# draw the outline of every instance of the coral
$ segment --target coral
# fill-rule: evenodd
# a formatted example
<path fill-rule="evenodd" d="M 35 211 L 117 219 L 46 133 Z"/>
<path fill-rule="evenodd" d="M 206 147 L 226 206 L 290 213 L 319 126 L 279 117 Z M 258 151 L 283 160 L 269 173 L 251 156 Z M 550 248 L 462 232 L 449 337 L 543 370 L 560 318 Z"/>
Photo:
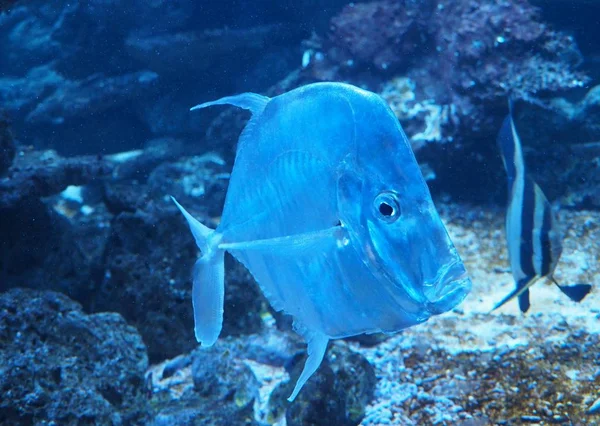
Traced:
<path fill-rule="evenodd" d="M 476 99 L 490 100 L 506 98 L 509 94 L 518 97 L 524 97 L 548 91 L 555 92 L 583 86 L 587 78 L 574 70 L 581 63 L 582 58 L 572 37 L 552 30 L 540 21 L 537 10 L 526 3 L 509 0 L 480 2 L 467 1 L 445 4 L 434 22 L 437 29 L 435 39 L 439 67 L 436 76 L 449 84 L 460 93 L 466 93 L 473 103 Z"/>
<path fill-rule="evenodd" d="M 213 347 L 197 349 L 188 355 L 152 367 L 149 371 L 153 393 L 151 401 L 155 414 L 153 425 L 178 425 L 195 424 L 228 425 L 235 424 L 252 426 L 260 424 L 254 418 L 254 403 L 259 397 L 260 384 L 248 362 L 244 350 L 248 341 L 251 348 L 252 336 L 248 338 L 234 339 L 230 338 L 219 339 Z"/>
<path fill-rule="evenodd" d="M 22 289 L 14 289 L 0 295 L 0 423 L 5 424 L 44 424 L 53 423 L 65 425 L 96 424 L 143 424 L 150 414 L 144 386 L 144 372 L 148 363 L 145 346 L 135 329 L 127 324 L 120 315 L 112 313 L 86 315 L 78 304 L 61 294 Z"/>
<path fill-rule="evenodd" d="M 397 77 L 385 83 L 379 94 L 386 101 L 401 123 L 405 123 L 404 130 L 409 134 L 413 150 L 418 151 L 427 143 L 452 142 L 455 133 L 451 128 L 456 125 L 456 111 L 454 105 L 436 105 L 432 99 L 417 101 L 415 92 L 416 86 L 415 82 L 406 77 Z"/>
<path fill-rule="evenodd" d="M 429 0 L 418 2 L 412 0 L 392 1 L 384 0 L 367 3 L 352 3 L 344 7 L 342 11 L 331 20 L 331 29 L 329 37 L 333 45 L 342 51 L 339 61 L 344 57 L 349 66 L 355 61 L 372 66 L 381 71 L 392 71 L 401 66 L 406 67 L 414 57 L 419 55 L 419 51 L 426 40 L 428 22 L 433 10 L 434 2 Z"/>

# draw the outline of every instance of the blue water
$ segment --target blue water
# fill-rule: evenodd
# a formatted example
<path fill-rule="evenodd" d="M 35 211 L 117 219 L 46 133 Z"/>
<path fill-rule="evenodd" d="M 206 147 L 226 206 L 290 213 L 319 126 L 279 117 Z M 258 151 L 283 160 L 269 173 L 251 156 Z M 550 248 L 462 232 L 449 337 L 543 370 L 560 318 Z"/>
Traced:
<path fill-rule="evenodd" d="M 580 0 L 488 0 L 474 3 L 467 0 L 295 1 L 56 1 L 0 1 L 0 424 L 138 424 L 375 425 L 600 424 L 600 298 L 598 290 L 600 235 L 600 4 Z M 272 307 L 248 270 L 231 257 L 225 257 L 224 319 L 221 335 L 213 348 L 199 348 L 193 333 L 192 272 L 199 251 L 170 195 L 210 229 L 219 225 L 235 157 L 238 138 L 250 114 L 226 106 L 190 113 L 191 106 L 246 91 L 272 97 L 320 80 L 345 82 L 378 94 L 387 103 L 407 135 L 435 205 L 474 285 L 469 295 L 456 309 L 394 335 L 364 335 L 330 342 L 323 364 L 291 405 L 286 401 L 305 362 L 306 347 L 293 331 L 292 319 Z M 551 236 L 563 246 L 553 276 L 562 285 L 591 284 L 591 293 L 576 303 L 544 278 L 530 288 L 530 309 L 522 314 L 515 299 L 490 314 L 490 310 L 515 288 L 511 266 L 518 232 L 506 232 L 505 216 L 513 195 L 496 141 L 511 100 L 528 176 L 543 191 L 555 221 Z M 404 255 L 419 260 L 415 246 Z M 247 181 L 262 182 L 260 173 Z"/>

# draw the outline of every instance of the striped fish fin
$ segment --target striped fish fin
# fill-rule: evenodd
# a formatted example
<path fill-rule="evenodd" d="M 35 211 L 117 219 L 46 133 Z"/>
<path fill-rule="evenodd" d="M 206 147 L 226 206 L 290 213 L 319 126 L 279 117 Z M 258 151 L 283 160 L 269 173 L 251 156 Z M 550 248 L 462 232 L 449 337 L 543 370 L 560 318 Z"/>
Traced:
<path fill-rule="evenodd" d="M 518 134 L 511 113 L 504 120 L 497 138 L 497 142 L 507 174 L 510 188 L 516 177 L 525 175 L 525 168 L 520 139 Z"/>
<path fill-rule="evenodd" d="M 499 308 L 508 302 L 516 297 L 521 297 L 525 292 L 529 292 L 527 290 L 541 278 L 537 276 L 532 278 L 525 278 L 521 280 L 517 283 L 516 288 L 498 303 L 495 305 L 491 311 L 493 311 Z M 521 304 L 527 301 L 527 306 L 529 303 L 529 296 L 528 294 L 523 298 L 523 302 L 519 301 L 520 306 L 525 306 Z"/>
<path fill-rule="evenodd" d="M 532 242 L 533 256 L 533 266 L 537 275 L 542 276 L 548 276 L 552 274 L 558 262 L 562 249 L 560 234 L 556 228 L 551 205 L 540 188 L 535 182 L 531 181 L 534 201 L 533 222 Z"/>
<path fill-rule="evenodd" d="M 529 310 L 530 306 L 530 293 L 529 289 L 527 289 L 521 293 L 518 297 L 518 299 L 519 307 L 522 313 L 526 313 Z"/>
<path fill-rule="evenodd" d="M 552 277 L 553 283 L 566 295 L 573 301 L 580 302 L 588 295 L 591 290 L 592 285 L 588 284 L 579 284 L 571 285 L 567 286 L 561 285 Z"/>

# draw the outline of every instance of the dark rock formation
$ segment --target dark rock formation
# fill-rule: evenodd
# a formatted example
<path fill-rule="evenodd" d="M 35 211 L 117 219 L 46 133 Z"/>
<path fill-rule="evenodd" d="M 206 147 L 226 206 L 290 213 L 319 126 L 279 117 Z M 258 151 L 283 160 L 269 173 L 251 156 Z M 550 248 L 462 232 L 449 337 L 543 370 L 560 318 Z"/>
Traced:
<path fill-rule="evenodd" d="M 16 148 L 14 143 L 12 134 L 10 130 L 8 120 L 0 110 L 0 176 L 3 176 L 8 169 L 11 165 L 13 161 L 16 152 Z"/>
<path fill-rule="evenodd" d="M 17 156 L 12 167 L 5 178 L 0 179 L 0 209 L 13 208 L 24 202 L 50 196 L 60 192 L 70 185 L 84 185 L 100 178 L 107 176 L 111 171 L 111 166 L 99 156 L 88 156 L 65 158 L 59 156 L 53 151 L 23 151 L 22 155 Z"/>
<path fill-rule="evenodd" d="M 328 0 L 315 9 L 313 0 L 272 2 L 263 0 L 247 5 L 240 1 L 227 5 L 215 0 L 199 3 L 189 0 L 174 2 L 162 0 L 150 2 L 135 0 L 124 6 L 112 0 L 91 4 L 81 1 L 56 0 L 51 9 L 41 0 L 19 2 L 11 8 L 11 13 L 0 15 L 0 40 L 2 46 L 0 88 L 0 102 L 15 118 L 14 128 L 28 143 L 40 148 L 54 148 L 64 155 L 87 154 L 100 151 L 115 152 L 139 148 L 148 139 L 159 137 L 177 137 L 187 142 L 197 142 L 199 130 L 209 121 L 193 119 L 188 108 L 208 98 L 241 90 L 264 90 L 295 67 L 300 57 L 299 42 L 315 28 L 324 28 L 332 15 L 337 12 L 346 0 Z"/>
<path fill-rule="evenodd" d="M 332 19 L 329 40 L 334 49 L 333 53 L 338 63 L 343 64 L 350 69 L 357 65 L 373 66 L 376 71 L 383 72 L 398 71 L 399 67 L 404 69 L 423 56 L 422 48 L 428 43 L 430 19 L 435 5 L 433 1 L 428 0 L 420 2 L 408 1 L 383 1 L 349 4 L 336 16 Z"/>
<path fill-rule="evenodd" d="M 8 11 L 10 11 L 10 8 L 13 7 L 16 2 L 16 0 L 1 0 L 0 3 L 0 13 Z"/>
<path fill-rule="evenodd" d="M 143 424 L 149 414 L 149 407 L 144 387 L 144 372 L 147 367 L 146 347 L 133 327 L 127 325 L 120 315 L 112 313 L 84 314 L 79 305 L 61 294 L 22 289 L 14 289 L 0 295 L 0 424 L 43 424 L 54 423 L 64 425 L 99 424 L 115 425 L 128 424 Z"/>
<path fill-rule="evenodd" d="M 167 425 L 206 424 L 215 425 L 258 425 L 255 419 L 253 403 L 258 397 L 259 383 L 253 372 L 244 362 L 243 353 L 238 350 L 239 345 L 228 339 L 221 339 L 212 348 L 202 348 L 195 351 L 187 357 L 188 362 L 180 366 L 184 369 L 178 371 L 173 378 L 166 377 L 163 371 L 162 377 L 153 378 L 155 385 L 155 392 L 152 402 L 157 411 L 152 426 Z"/>
<path fill-rule="evenodd" d="M 63 292 L 87 307 L 92 297 L 99 256 L 102 251 L 106 228 L 101 226 L 104 219 L 101 210 L 97 211 L 91 224 L 85 221 L 76 226 L 67 218 L 74 213 L 64 200 L 42 202 L 41 198 L 53 196 L 71 185 L 80 185 L 92 182 L 107 176 L 112 167 L 97 156 L 62 158 L 52 151 L 32 152 L 24 149 L 16 158 L 6 176 L 0 179 L 0 233 L 2 237 L 0 244 L 0 269 L 2 277 L 0 284 L 0 291 L 13 287 L 28 285 L 36 288 Z"/>

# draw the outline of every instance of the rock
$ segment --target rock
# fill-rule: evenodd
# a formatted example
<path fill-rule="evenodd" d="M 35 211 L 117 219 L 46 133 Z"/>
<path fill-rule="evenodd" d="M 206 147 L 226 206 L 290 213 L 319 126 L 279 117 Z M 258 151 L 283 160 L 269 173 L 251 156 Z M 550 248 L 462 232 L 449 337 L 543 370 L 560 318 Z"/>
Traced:
<path fill-rule="evenodd" d="M 348 68 L 353 68 L 354 62 L 367 65 L 373 65 L 379 72 L 392 72 L 409 66 L 412 58 L 416 59 L 421 54 L 420 49 L 422 45 L 427 43 L 429 21 L 433 12 L 434 2 L 429 0 L 417 3 L 409 1 L 393 2 L 384 0 L 379 1 L 360 3 L 351 3 L 344 7 L 341 12 L 331 20 L 329 42 L 340 51 L 331 52 L 336 55 L 336 63 L 345 62 Z"/>
<path fill-rule="evenodd" d="M 291 393 L 304 365 L 306 355 L 300 353 L 292 363 L 290 374 L 291 380 L 277 387 L 272 394 L 269 402 L 273 410 L 277 411 L 277 407 L 288 407 L 285 411 L 286 424 L 290 426 L 314 424 L 358 425 L 364 417 L 366 406 L 371 402 L 376 382 L 374 370 L 367 360 L 361 355 L 348 349 L 343 343 L 334 342 L 330 347 L 323 362 L 312 378 L 306 383 L 294 402 L 288 404 L 287 399 Z"/>
<path fill-rule="evenodd" d="M 56 194 L 62 191 L 69 185 L 82 185 L 110 174 L 112 167 L 99 156 L 85 156 L 65 158 L 61 157 L 53 150 L 46 151 L 20 151 L 6 177 L 0 179 L 0 210 L 14 208 L 22 203 Z"/>
<path fill-rule="evenodd" d="M 13 140 L 12 134 L 9 127 L 8 119 L 0 112 L 0 176 L 4 175 L 11 165 L 15 156 L 16 150 L 15 143 Z"/>
<path fill-rule="evenodd" d="M 13 161 L 16 151 L 15 145 L 13 139 L 11 132 L 9 128 L 9 124 L 6 118 L 0 113 L 0 176 L 4 175 L 11 165 Z"/>
<path fill-rule="evenodd" d="M 3 272 L 3 278 L 0 282 L 0 291 L 27 285 L 40 289 L 62 291 L 88 308 L 93 298 L 96 276 L 106 235 L 106 229 L 101 209 L 96 210 L 92 222 L 87 216 L 76 223 L 70 219 L 75 215 L 86 216 L 80 213 L 80 205 L 57 195 L 70 185 L 84 184 L 106 176 L 112 168 L 98 157 L 84 157 L 62 158 L 52 151 L 21 151 L 5 178 L 0 178 L 0 232 L 3 236 L 0 247 L 3 254 L 0 258 L 0 267 Z"/>
<path fill-rule="evenodd" d="M 176 160 L 184 154 L 191 155 L 197 150 L 189 148 L 184 150 L 184 145 L 182 140 L 169 137 L 163 137 L 150 140 L 145 143 L 143 149 L 126 152 L 122 152 L 106 156 L 106 159 L 115 165 L 115 169 L 113 173 L 114 179 L 119 181 L 126 180 L 146 181 L 154 169 L 160 165 L 167 162 Z"/>
<path fill-rule="evenodd" d="M 106 228 L 97 226 L 102 223 L 100 215 L 90 224 L 83 224 L 76 226 L 65 217 L 38 200 L 30 200 L 10 209 L 1 209 L 0 233 L 3 237 L 0 243 L 0 249 L 3 254 L 0 258 L 0 269 L 4 272 L 0 284 L 0 291 L 5 291 L 13 287 L 22 287 L 26 285 L 39 290 L 51 290 L 63 292 L 88 308 L 93 301 L 96 283 L 96 277 L 100 264 L 100 258 L 106 237 Z"/>
<path fill-rule="evenodd" d="M 195 392 L 204 397 L 209 397 L 217 401 L 234 401 L 237 406 L 243 408 L 251 407 L 252 403 L 258 396 L 258 382 L 251 369 L 247 366 L 230 351 L 224 351 L 218 346 L 212 350 L 204 348 L 196 351 L 192 356 L 192 374 Z"/>
<path fill-rule="evenodd" d="M 181 425 L 201 423 L 215 425 L 258 425 L 254 415 L 254 402 L 259 396 L 259 383 L 253 372 L 244 361 L 244 353 L 239 349 L 243 344 L 244 337 L 238 341 L 231 339 L 220 339 L 212 348 L 200 348 L 184 358 L 189 362 L 180 364 L 179 369 L 167 377 L 159 371 L 173 365 L 171 361 L 153 368 L 152 373 L 154 392 L 152 403 L 155 408 L 155 416 L 152 425 Z"/>
<path fill-rule="evenodd" d="M 4 0 L 0 1 L 0 13 L 5 12 L 9 12 L 11 7 L 16 3 L 16 0 Z"/>
<path fill-rule="evenodd" d="M 149 191 L 156 198 L 161 198 L 167 195 L 173 196 L 187 209 L 192 209 L 209 218 L 217 218 L 221 216 L 230 175 L 231 163 L 226 163 L 219 155 L 210 152 L 198 156 L 184 157 L 176 161 L 162 164 L 151 173 L 148 180 Z"/>
<path fill-rule="evenodd" d="M 117 107 L 124 102 L 150 95 L 158 77 L 156 73 L 149 71 L 142 71 L 118 76 L 107 77 L 100 74 L 96 74 L 84 80 L 76 81 L 66 80 L 50 95 L 37 105 L 26 117 L 26 121 L 34 124 L 45 123 L 61 124 L 68 120 L 91 114 L 98 114 L 108 109 Z"/>
<path fill-rule="evenodd" d="M 127 424 L 143 424 L 149 415 L 149 407 L 144 386 L 144 372 L 148 363 L 145 345 L 135 329 L 127 324 L 120 315 L 112 313 L 85 314 L 77 303 L 58 293 L 29 290 L 16 288 L 0 295 L 0 422 L 4 424 L 47 424 L 78 425 L 86 423 L 118 425 Z"/>

